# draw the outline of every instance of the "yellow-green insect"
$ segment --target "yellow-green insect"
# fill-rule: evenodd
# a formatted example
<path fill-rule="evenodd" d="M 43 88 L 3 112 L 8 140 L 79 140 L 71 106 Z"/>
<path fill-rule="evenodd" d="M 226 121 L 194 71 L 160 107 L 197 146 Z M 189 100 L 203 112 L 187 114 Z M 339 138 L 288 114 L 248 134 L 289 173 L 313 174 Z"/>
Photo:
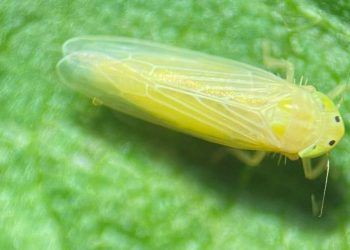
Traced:
<path fill-rule="evenodd" d="M 64 57 L 58 64 L 59 75 L 71 87 L 78 90 L 91 97 L 96 98 L 106 105 L 133 116 L 213 142 L 233 148 L 234 154 L 250 165 L 256 165 L 263 159 L 264 153 L 257 153 L 254 157 L 239 150 L 252 150 L 260 152 L 274 152 L 282 154 L 292 160 L 302 159 L 306 178 L 315 178 L 326 168 L 324 162 L 314 169 L 311 165 L 310 159 L 326 154 L 340 141 L 344 133 L 344 125 L 338 109 L 331 99 L 311 86 L 301 86 L 293 84 L 291 75 L 285 80 L 271 73 L 249 65 L 226 59 L 191 51 L 133 39 L 114 37 L 83 37 L 69 40 L 64 45 Z"/>

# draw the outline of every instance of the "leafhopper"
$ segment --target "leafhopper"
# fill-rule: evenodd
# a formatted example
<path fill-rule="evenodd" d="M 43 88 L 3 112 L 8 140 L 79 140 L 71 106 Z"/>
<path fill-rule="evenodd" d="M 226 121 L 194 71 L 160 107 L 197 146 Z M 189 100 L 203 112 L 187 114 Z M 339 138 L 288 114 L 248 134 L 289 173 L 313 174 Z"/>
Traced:
<path fill-rule="evenodd" d="M 236 61 L 192 51 L 129 38 L 111 37 L 83 37 L 70 39 L 63 45 L 64 57 L 58 64 L 58 71 L 63 81 L 71 87 L 115 109 L 135 117 L 231 148 L 233 153 L 240 159 L 249 165 L 257 165 L 263 158 L 266 152 L 275 152 L 294 160 L 301 158 L 306 178 L 313 179 L 320 175 L 328 164 L 323 161 L 313 168 L 310 160 L 324 155 L 334 148 L 344 135 L 344 126 L 342 118 L 332 99 L 341 93 L 342 86 L 328 96 L 318 91 L 313 86 L 293 84 L 292 75 L 284 79 L 264 70 Z M 254 156 L 241 150 L 258 151 Z"/>

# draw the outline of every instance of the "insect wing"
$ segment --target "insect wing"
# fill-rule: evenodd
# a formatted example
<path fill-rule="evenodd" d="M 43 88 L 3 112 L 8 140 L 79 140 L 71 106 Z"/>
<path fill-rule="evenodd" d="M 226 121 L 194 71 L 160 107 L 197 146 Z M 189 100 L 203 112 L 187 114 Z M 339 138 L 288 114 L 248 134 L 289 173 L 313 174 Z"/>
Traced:
<path fill-rule="evenodd" d="M 127 38 L 100 38 L 89 37 L 72 39 L 64 45 L 65 58 L 61 60 L 58 66 L 61 77 L 72 87 L 88 95 L 99 99 L 105 104 L 130 115 L 217 143 L 238 148 L 267 150 L 276 140 L 268 125 L 267 110 L 282 98 L 286 97 L 289 92 L 290 84 L 278 77 L 270 73 L 248 65 L 230 60 L 200 53 Z"/>

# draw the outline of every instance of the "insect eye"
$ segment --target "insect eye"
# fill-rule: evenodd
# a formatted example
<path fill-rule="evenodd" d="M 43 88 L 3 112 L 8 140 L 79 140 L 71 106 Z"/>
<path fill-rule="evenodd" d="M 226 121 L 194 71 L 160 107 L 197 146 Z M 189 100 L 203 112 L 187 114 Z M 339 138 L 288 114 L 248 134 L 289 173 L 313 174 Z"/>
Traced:
<path fill-rule="evenodd" d="M 329 145 L 331 146 L 335 144 L 336 141 L 335 140 L 331 140 L 330 142 L 329 140 Z"/>
<path fill-rule="evenodd" d="M 335 118 L 335 121 L 339 123 L 340 121 L 340 117 L 338 116 L 333 117 Z"/>

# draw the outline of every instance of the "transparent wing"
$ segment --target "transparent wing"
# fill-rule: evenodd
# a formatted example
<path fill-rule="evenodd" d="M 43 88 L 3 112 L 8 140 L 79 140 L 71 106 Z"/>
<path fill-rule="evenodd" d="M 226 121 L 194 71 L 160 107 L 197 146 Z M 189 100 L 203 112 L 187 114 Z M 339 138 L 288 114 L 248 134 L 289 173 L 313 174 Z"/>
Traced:
<path fill-rule="evenodd" d="M 283 98 L 289 95 L 294 86 L 284 80 L 270 73 L 248 65 L 230 60 L 200 53 L 127 38 L 86 37 L 69 40 L 64 46 L 65 58 L 61 60 L 58 66 L 61 77 L 72 87 L 92 97 L 96 97 L 107 105 L 134 116 L 196 136 L 204 139 L 236 148 L 266 150 L 274 150 L 278 143 L 269 126 L 269 111 Z"/>

